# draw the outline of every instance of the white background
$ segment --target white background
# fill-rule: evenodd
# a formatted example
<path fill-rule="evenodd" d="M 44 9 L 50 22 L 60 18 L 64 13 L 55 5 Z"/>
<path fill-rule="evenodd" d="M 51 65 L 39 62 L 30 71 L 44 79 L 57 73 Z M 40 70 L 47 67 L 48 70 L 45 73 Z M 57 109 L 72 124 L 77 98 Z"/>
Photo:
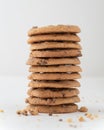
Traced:
<path fill-rule="evenodd" d="M 104 1 L 102 0 L 0 0 L 0 74 L 3 75 L 27 75 L 27 69 L 25 63 L 27 60 L 29 52 L 29 46 L 26 41 L 28 37 L 27 36 L 27 31 L 33 26 L 41 26 L 55 24 L 74 24 L 80 26 L 80 27 L 82 31 L 79 35 L 82 39 L 81 44 L 83 48 L 83 58 L 81 58 L 82 62 L 82 67 L 84 72 L 83 75 L 86 76 L 103 76 L 104 74 L 104 57 L 103 59 L 104 51 Z"/>
<path fill-rule="evenodd" d="M 60 130 L 64 129 L 68 129 L 72 130 L 68 123 L 66 123 L 66 119 L 70 117 L 74 120 L 74 125 L 78 126 L 77 130 L 92 130 L 93 128 L 97 130 L 104 130 L 104 86 L 104 35 L 104 0 L 0 0 L 0 109 L 4 109 L 4 113 L 0 113 L 0 130 L 31 130 L 37 129 L 41 130 L 45 129 L 46 130 L 56 128 Z M 83 49 L 82 52 L 84 57 L 80 58 L 82 63 L 81 66 L 83 70 L 82 76 L 81 83 L 80 93 L 81 101 L 78 106 L 84 105 L 88 107 L 90 113 L 99 115 L 99 118 L 92 121 L 88 119 L 83 123 L 78 122 L 78 116 L 85 116 L 81 113 L 64 114 L 56 117 L 56 116 L 49 117 L 48 115 L 42 115 L 33 117 L 33 116 L 24 117 L 24 116 L 19 117 L 15 112 L 19 109 L 23 109 L 26 105 L 24 101 L 27 96 L 26 94 L 28 81 L 27 78 L 28 74 L 28 66 L 25 64 L 28 58 L 29 54 L 29 46 L 26 42 L 28 38 L 27 35 L 27 31 L 33 26 L 39 26 L 50 25 L 54 24 L 74 24 L 80 27 L 82 32 L 78 35 L 82 38 L 81 43 Z M 63 121 L 61 124 L 58 120 L 62 117 Z M 82 101 L 82 96 L 84 98 Z M 99 114 L 99 110 L 101 111 Z"/>

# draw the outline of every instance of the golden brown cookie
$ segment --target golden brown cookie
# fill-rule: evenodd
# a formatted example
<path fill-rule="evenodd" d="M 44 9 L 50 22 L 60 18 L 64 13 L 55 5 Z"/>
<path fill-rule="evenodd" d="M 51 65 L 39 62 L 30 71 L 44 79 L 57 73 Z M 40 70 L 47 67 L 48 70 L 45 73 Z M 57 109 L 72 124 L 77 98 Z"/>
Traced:
<path fill-rule="evenodd" d="M 77 65 L 75 64 L 80 64 L 80 60 L 77 58 L 38 58 L 30 57 L 27 62 L 27 65 L 42 65 L 40 66 L 45 65 L 60 65 L 67 64 L 65 65 L 69 64 L 72 64 Z"/>
<path fill-rule="evenodd" d="M 78 73 L 32 73 L 28 78 L 31 80 L 70 80 L 77 79 L 81 78 L 81 75 Z"/>
<path fill-rule="evenodd" d="M 41 50 L 37 51 L 33 51 L 30 53 L 30 57 L 46 57 L 44 58 L 51 57 L 77 57 L 82 56 L 81 51 L 77 49 L 66 49 L 68 50 L 65 49 L 63 50 L 45 50 L 39 51 Z"/>
<path fill-rule="evenodd" d="M 80 44 L 79 43 L 67 42 L 43 42 L 41 43 L 31 44 L 30 49 L 30 50 L 34 51 L 32 50 L 36 50 L 49 49 L 55 49 L 57 48 L 62 49 L 64 48 L 69 49 L 67 48 L 74 49 L 80 49 L 78 50 L 82 49 Z"/>
<path fill-rule="evenodd" d="M 29 37 L 28 41 L 26 42 L 30 43 L 34 43 L 48 41 L 65 41 L 76 42 L 80 42 L 80 38 L 75 34 L 46 34 L 44 35 L 38 35 Z"/>
<path fill-rule="evenodd" d="M 64 98 L 66 97 L 62 98 L 41 98 L 33 97 L 29 97 L 26 99 L 26 103 L 28 103 L 34 105 L 59 105 L 63 104 L 76 103 L 80 101 L 80 98 L 77 96 L 72 96 L 74 97 L 70 97 Z"/>
<path fill-rule="evenodd" d="M 74 80 L 70 80 L 68 81 L 29 81 L 31 82 L 27 85 L 30 87 L 35 88 L 69 88 L 80 87 L 80 83 L 78 81 Z"/>
<path fill-rule="evenodd" d="M 39 34 L 55 33 L 79 33 L 80 32 L 80 28 L 78 26 L 72 25 L 48 25 L 50 26 L 40 27 L 35 27 L 31 28 L 28 32 L 28 35 L 31 36 Z"/>
<path fill-rule="evenodd" d="M 62 105 L 51 106 L 47 106 L 41 105 L 42 106 L 36 105 L 28 105 L 27 107 L 27 111 L 31 112 L 30 113 L 30 114 L 35 115 L 36 115 L 37 112 L 40 113 L 57 114 L 66 113 L 77 112 L 78 110 L 78 106 L 75 104 L 66 104 Z"/>
<path fill-rule="evenodd" d="M 70 97 L 75 96 L 79 94 L 79 90 L 74 88 L 67 89 L 63 89 L 62 87 L 62 89 L 52 88 L 51 89 L 47 88 L 40 88 L 38 89 L 29 89 L 27 93 L 28 93 L 29 96 L 32 96 L 42 98 L 53 98 L 66 97 Z"/>
<path fill-rule="evenodd" d="M 29 69 L 30 72 L 81 72 L 82 71 L 80 67 L 81 66 L 69 65 L 60 65 L 58 66 L 31 66 Z"/>

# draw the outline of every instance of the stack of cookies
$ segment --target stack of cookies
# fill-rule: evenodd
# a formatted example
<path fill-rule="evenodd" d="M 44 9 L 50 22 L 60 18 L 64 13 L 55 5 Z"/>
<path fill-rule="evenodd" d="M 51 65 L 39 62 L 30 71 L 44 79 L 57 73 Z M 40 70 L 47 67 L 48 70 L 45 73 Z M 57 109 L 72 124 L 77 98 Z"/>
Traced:
<path fill-rule="evenodd" d="M 35 27 L 29 30 L 28 35 L 29 37 L 28 42 L 30 45 L 30 50 L 31 50 L 29 58 L 27 62 L 28 65 L 30 65 L 29 72 L 31 72 L 30 76 L 29 77 L 30 80 L 28 93 L 29 97 L 26 99 L 26 103 L 28 103 L 27 109 L 30 113 L 34 115 L 38 112 L 39 113 L 65 113 L 76 112 L 78 109 L 77 103 L 81 100 L 78 96 L 79 92 L 78 88 L 81 84 L 75 79 L 77 79 L 81 78 L 80 74 L 81 70 L 80 66 L 77 65 L 80 64 L 80 60 L 77 58 L 81 56 L 81 47 L 79 43 L 77 42 L 80 42 L 80 38 L 78 37 L 77 33 L 81 32 L 80 31 L 79 27 L 71 25 L 72 26 L 64 25 L 57 25 L 57 26 Z"/>

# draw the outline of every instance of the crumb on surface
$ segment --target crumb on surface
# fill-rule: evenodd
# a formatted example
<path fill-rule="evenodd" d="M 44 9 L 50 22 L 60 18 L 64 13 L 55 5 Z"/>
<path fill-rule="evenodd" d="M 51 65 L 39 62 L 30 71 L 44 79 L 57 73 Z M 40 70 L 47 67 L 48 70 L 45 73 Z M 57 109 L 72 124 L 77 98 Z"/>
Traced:
<path fill-rule="evenodd" d="M 63 119 L 59 119 L 59 121 L 63 121 Z"/>
<path fill-rule="evenodd" d="M 95 120 L 93 119 L 98 118 L 98 115 L 97 114 L 93 115 L 90 113 L 85 113 L 85 116 L 91 120 Z"/>
<path fill-rule="evenodd" d="M 27 110 L 25 109 L 23 110 L 18 110 L 17 113 L 19 115 L 23 115 L 27 116 L 28 114 Z"/>
<path fill-rule="evenodd" d="M 90 113 L 85 113 L 86 118 L 87 117 L 91 117 L 93 115 Z"/>
<path fill-rule="evenodd" d="M 78 120 L 81 122 L 84 122 L 85 121 L 84 117 L 81 116 L 81 118 L 80 116 Z"/>
<path fill-rule="evenodd" d="M 19 115 L 23 115 L 27 116 L 28 115 L 38 115 L 38 111 L 34 110 L 36 111 L 30 110 L 29 110 L 26 108 L 22 110 L 18 110 L 17 113 Z"/>
<path fill-rule="evenodd" d="M 4 110 L 2 109 L 0 109 L 0 112 L 4 112 Z"/>
<path fill-rule="evenodd" d="M 72 123 L 72 121 L 73 123 L 72 118 L 68 118 L 67 121 L 68 123 Z"/>
<path fill-rule="evenodd" d="M 88 108 L 84 106 L 80 107 L 79 111 L 82 112 L 87 112 L 88 110 Z"/>

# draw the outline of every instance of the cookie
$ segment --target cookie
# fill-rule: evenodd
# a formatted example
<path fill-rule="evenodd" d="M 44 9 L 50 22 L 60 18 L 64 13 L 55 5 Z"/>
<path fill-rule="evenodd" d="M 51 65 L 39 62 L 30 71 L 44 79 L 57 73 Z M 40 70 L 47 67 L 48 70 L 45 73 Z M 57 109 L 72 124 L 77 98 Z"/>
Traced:
<path fill-rule="evenodd" d="M 46 34 L 44 35 L 39 35 L 28 37 L 30 38 L 26 41 L 29 43 L 35 43 L 47 41 L 65 41 L 76 42 L 80 42 L 80 38 L 75 34 Z"/>
<path fill-rule="evenodd" d="M 66 97 L 70 97 L 75 96 L 79 94 L 79 90 L 74 88 L 72 89 L 73 88 L 68 89 L 65 89 L 61 88 L 63 89 L 51 88 L 52 89 L 46 88 L 42 88 L 44 89 L 41 88 L 39 89 L 29 89 L 27 93 L 28 95 L 33 97 L 34 95 L 34 97 L 45 98 L 53 98 Z"/>
<path fill-rule="evenodd" d="M 27 85 L 30 87 L 35 88 L 69 88 L 80 87 L 80 83 L 78 81 L 74 80 L 70 80 L 68 81 L 29 81 L 31 82 Z"/>
<path fill-rule="evenodd" d="M 28 32 L 28 36 L 31 36 L 39 34 L 55 33 L 79 33 L 80 32 L 80 28 L 78 26 L 72 25 L 48 25 L 50 26 L 40 27 L 35 27 L 31 28 Z"/>
<path fill-rule="evenodd" d="M 32 105 L 59 105 L 63 104 L 76 103 L 80 101 L 80 98 L 77 96 L 72 96 L 74 97 L 70 97 L 64 98 L 66 97 L 62 98 L 41 98 L 33 97 L 29 97 L 26 99 L 26 103 L 28 103 Z"/>
<path fill-rule="evenodd" d="M 29 69 L 30 72 L 81 72 L 82 71 L 80 67 L 81 66 L 67 65 L 60 65 L 58 66 L 31 66 Z"/>
<path fill-rule="evenodd" d="M 63 50 L 45 50 L 39 51 L 41 50 L 37 51 L 33 51 L 30 53 L 30 57 L 46 57 L 44 58 L 49 57 L 77 57 L 82 56 L 81 51 L 76 49 L 66 49 L 68 50 L 65 49 Z"/>
<path fill-rule="evenodd" d="M 35 115 L 36 115 L 37 112 L 40 113 L 57 114 L 66 113 L 77 112 L 78 110 L 78 106 L 75 104 L 65 104 L 63 105 L 50 106 L 46 106 L 42 105 L 43 106 L 35 105 L 28 105 L 26 109 L 28 109 L 26 110 L 30 112 L 30 114 Z"/>
<path fill-rule="evenodd" d="M 67 48 L 74 49 L 82 49 L 80 44 L 79 43 L 67 42 L 43 42 L 41 43 L 31 44 L 30 49 L 31 51 L 36 50 L 49 49 L 53 49 L 57 48 L 61 49 L 64 48 L 69 49 Z"/>
<path fill-rule="evenodd" d="M 67 64 L 65 65 L 70 64 L 74 64 L 72 65 L 80 64 L 80 60 L 77 58 L 38 58 L 30 57 L 27 62 L 27 65 L 42 65 L 40 66 L 45 65 L 62 65 Z"/>
<path fill-rule="evenodd" d="M 70 80 L 77 79 L 81 78 L 81 75 L 78 73 L 32 73 L 28 78 L 31 80 Z"/>

